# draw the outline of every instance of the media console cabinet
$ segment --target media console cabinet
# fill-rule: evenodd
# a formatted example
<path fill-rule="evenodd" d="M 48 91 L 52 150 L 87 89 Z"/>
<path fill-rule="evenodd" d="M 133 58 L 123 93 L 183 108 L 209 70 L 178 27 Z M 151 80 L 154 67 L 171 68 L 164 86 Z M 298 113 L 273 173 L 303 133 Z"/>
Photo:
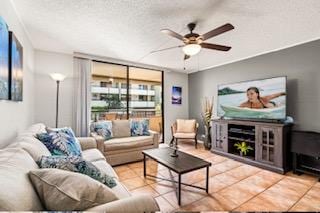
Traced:
<path fill-rule="evenodd" d="M 292 125 L 280 123 L 272 123 L 236 120 L 220 119 L 214 120 L 211 121 L 212 126 L 211 130 L 212 144 L 211 152 L 229 157 L 242 162 L 279 173 L 283 174 L 291 169 L 291 157 L 289 145 L 291 133 L 291 127 Z M 240 152 L 234 145 L 239 142 L 244 142 L 253 149 L 248 151 L 247 155 L 240 154 Z"/>

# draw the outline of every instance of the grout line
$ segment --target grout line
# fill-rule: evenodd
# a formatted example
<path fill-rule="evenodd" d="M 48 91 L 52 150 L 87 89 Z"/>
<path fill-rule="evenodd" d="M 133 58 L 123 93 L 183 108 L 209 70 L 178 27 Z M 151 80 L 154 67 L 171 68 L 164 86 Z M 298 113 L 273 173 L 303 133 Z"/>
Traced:
<path fill-rule="evenodd" d="M 160 197 L 166 201 L 174 210 L 171 212 L 173 212 L 179 209 L 192 204 L 207 197 L 211 197 L 211 194 L 207 194 L 203 197 L 199 198 L 194 201 L 184 205 L 177 208 L 176 208 L 163 196 L 169 193 L 172 193 L 172 191 L 167 192 L 162 194 L 153 189 L 150 185 L 155 184 L 153 183 L 149 183 L 149 184 L 129 190 L 130 192 L 139 188 L 145 187 L 146 186 L 150 186 L 158 195 L 153 198 L 155 198 Z M 251 198 L 234 208 L 230 211 L 233 211 L 249 202 L 258 196 L 271 188 L 287 177 L 288 176 L 282 175 L 282 177 L 271 185 L 255 195 Z M 253 176 L 268 170 L 261 170 L 254 173 L 249 176 L 243 178 L 230 185 L 223 187 L 217 191 L 212 194 L 218 193 L 223 190 L 229 187 L 231 187 L 240 182 Z M 317 183 L 318 182 L 314 182 L 306 192 L 293 204 L 287 209 L 287 211 L 294 207 L 308 192 L 312 190 L 312 189 Z M 218 175 L 226 173 L 232 170 L 240 167 L 247 164 L 243 164 L 232 168 L 222 172 L 218 170 L 216 171 L 220 172 L 212 176 L 209 176 L 209 179 L 214 177 Z M 228 160 L 228 159 L 225 160 L 220 162 L 216 164 L 213 164 L 213 166 L 221 164 Z M 131 170 L 140 177 L 138 173 L 131 168 L 129 167 L 130 171 Z M 206 179 L 197 182 L 192 183 L 195 184 L 202 182 Z M 199 193 L 196 191 L 189 191 L 193 193 Z M 237 178 L 229 174 L 226 174 L 234 178 Z M 154 183 L 158 183 L 162 181 L 157 181 Z M 199 154 L 193 154 L 196 156 Z M 164 168 L 160 170 L 164 170 L 166 168 Z M 222 181 L 218 180 L 216 180 L 220 182 Z M 201 154 L 203 153 L 198 153 Z M 212 157 L 207 157 L 210 158 Z M 187 188 L 189 187 L 184 187 Z"/>
<path fill-rule="evenodd" d="M 248 178 L 259 173 L 259 172 L 263 172 L 261 171 L 259 171 L 247 177 L 245 177 L 241 179 L 230 185 L 227 185 L 227 186 L 220 189 L 216 192 L 213 193 L 217 193 L 222 190 L 228 187 L 232 186 L 237 183 L 238 183 L 243 180 Z M 198 199 L 192 202 L 185 205 L 181 206 L 174 210 L 180 209 L 178 208 L 185 206 L 186 206 L 203 199 L 207 197 L 211 197 L 208 195 L 212 195 L 210 194 L 206 194 L 205 196 Z M 237 168 L 241 166 L 242 166 L 244 165 L 239 165 L 239 166 L 232 168 L 223 172 L 217 174 L 213 176 L 210 176 L 209 179 L 212 177 L 216 176 L 217 175 L 222 174 Z M 219 163 L 218 164 L 225 162 L 223 161 Z M 233 176 L 228 174 L 230 176 L 234 178 Z M 200 180 L 202 181 L 198 181 L 201 182 L 205 180 Z M 223 182 L 219 180 L 218 180 L 216 181 Z M 193 191 L 192 191 L 194 193 L 198 193 Z M 195 184 L 197 183 L 192 183 Z M 166 192 L 165 194 L 167 194 Z"/>
<path fill-rule="evenodd" d="M 276 182 L 271 185 L 270 186 L 266 188 L 262 191 L 251 198 L 238 206 L 231 210 L 232 211 L 250 201 L 261 194 L 269 189 L 278 183 L 286 177 L 287 176 L 284 176 Z M 257 174 L 264 171 L 266 170 L 263 170 L 257 173 Z M 266 171 L 268 171 L 267 169 Z"/>
<path fill-rule="evenodd" d="M 306 189 L 306 191 L 292 206 L 291 205 L 289 209 L 288 207 L 288 211 L 292 209 L 290 208 L 292 208 L 303 198 L 304 198 L 305 195 L 310 191 L 311 191 L 314 186 L 315 186 L 317 182 L 316 182 L 312 185 L 311 186 L 307 191 Z"/>

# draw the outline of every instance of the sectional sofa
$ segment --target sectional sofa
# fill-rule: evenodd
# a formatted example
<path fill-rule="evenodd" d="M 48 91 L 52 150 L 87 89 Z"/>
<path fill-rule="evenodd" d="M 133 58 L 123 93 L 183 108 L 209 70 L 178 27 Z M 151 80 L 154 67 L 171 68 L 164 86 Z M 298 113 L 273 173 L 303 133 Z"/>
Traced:
<path fill-rule="evenodd" d="M 44 211 L 46 210 L 31 183 L 28 176 L 29 170 L 40 169 L 35 161 L 43 155 L 51 155 L 48 149 L 38 140 L 34 136 L 38 133 L 45 132 L 45 125 L 41 124 L 36 124 L 19 134 L 15 141 L 5 148 L 0 150 L 0 181 L 1 185 L 0 196 L 0 211 Z M 82 154 L 85 159 L 91 162 L 102 171 L 116 178 L 117 186 L 111 189 L 119 199 L 111 202 L 88 209 L 87 211 L 125 212 L 150 212 L 159 211 L 159 208 L 156 202 L 152 197 L 144 195 L 140 196 L 131 196 L 131 195 L 126 188 L 118 179 L 117 175 L 109 163 L 107 163 L 105 158 L 97 148 L 96 140 L 88 136 L 88 138 L 78 138 L 80 142 L 82 150 Z"/>

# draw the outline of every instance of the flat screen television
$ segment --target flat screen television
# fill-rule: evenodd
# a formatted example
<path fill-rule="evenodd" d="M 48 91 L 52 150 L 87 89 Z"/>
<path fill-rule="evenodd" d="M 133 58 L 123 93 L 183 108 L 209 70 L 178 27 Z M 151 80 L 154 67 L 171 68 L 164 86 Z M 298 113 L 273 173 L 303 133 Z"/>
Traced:
<path fill-rule="evenodd" d="M 284 120 L 286 117 L 286 77 L 275 77 L 273 78 L 248 81 L 228 84 L 220 85 L 218 87 L 218 96 L 217 113 L 219 117 L 239 119 L 268 120 Z"/>

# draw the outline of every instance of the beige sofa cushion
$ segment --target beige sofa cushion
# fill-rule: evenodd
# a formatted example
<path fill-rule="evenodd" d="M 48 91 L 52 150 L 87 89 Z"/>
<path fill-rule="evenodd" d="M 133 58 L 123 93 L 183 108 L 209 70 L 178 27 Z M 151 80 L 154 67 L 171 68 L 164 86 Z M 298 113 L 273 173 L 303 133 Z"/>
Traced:
<path fill-rule="evenodd" d="M 111 189 L 117 196 L 120 199 L 126 198 L 131 196 L 130 192 L 128 190 L 122 183 L 117 180 L 116 179 L 117 185 Z"/>
<path fill-rule="evenodd" d="M 150 136 L 138 136 L 132 137 L 118 138 L 114 138 L 107 141 L 104 144 L 105 151 L 123 150 L 128 149 L 137 148 L 146 146 L 154 144 L 153 143 L 153 137 L 152 135 Z"/>
<path fill-rule="evenodd" d="M 8 148 L 0 150 L 0 183 L 1 187 L 0 194 L 0 211 L 40 211 L 45 209 L 42 206 L 41 202 L 28 177 L 28 172 L 31 170 L 38 169 L 37 165 L 32 158 L 27 152 L 20 148 Z"/>
<path fill-rule="evenodd" d="M 182 133 L 194 133 L 195 131 L 196 124 L 196 120 L 191 120 L 177 119 L 177 132 Z"/>
<path fill-rule="evenodd" d="M 42 142 L 35 137 L 38 134 L 46 132 L 44 124 L 38 123 L 40 124 L 35 124 L 31 126 L 26 130 L 20 132 L 14 142 L 14 145 L 10 145 L 10 147 L 14 146 L 15 147 L 20 147 L 29 153 L 36 162 L 42 155 L 48 156 L 52 156 L 50 152 Z"/>
<path fill-rule="evenodd" d="M 82 157 L 86 160 L 92 162 L 102 160 L 106 161 L 105 160 L 105 158 L 101 152 L 97 149 L 86 149 L 88 150 L 83 150 L 82 153 Z"/>
<path fill-rule="evenodd" d="M 156 201 L 152 196 L 145 194 L 143 195 L 137 195 L 126 198 L 109 203 L 94 207 L 86 210 L 86 211 L 97 212 L 118 213 L 140 213 L 144 212 L 147 213 L 156 212 L 160 212 L 159 206 Z"/>
<path fill-rule="evenodd" d="M 113 138 L 129 137 L 131 136 L 130 125 L 130 121 L 128 120 L 113 120 L 112 123 L 112 130 Z"/>
<path fill-rule="evenodd" d="M 20 137 L 14 142 L 16 143 L 18 147 L 20 147 L 29 153 L 35 161 L 39 160 L 43 155 L 46 156 L 51 156 L 51 154 L 44 144 L 33 136 L 23 136 L 25 137 Z"/>
<path fill-rule="evenodd" d="M 30 171 L 29 176 L 34 186 L 42 200 L 47 210 L 59 210 L 63 211 L 82 210 L 113 201 L 118 199 L 111 189 L 95 180 L 85 175 L 77 173 L 56 169 L 40 169 L 36 170 Z"/>
<path fill-rule="evenodd" d="M 98 161 L 92 162 L 96 167 L 100 169 L 100 171 L 105 173 L 108 174 L 108 175 L 116 178 L 115 180 L 117 184 L 115 187 L 111 188 L 111 189 L 114 193 L 120 199 L 128 197 L 132 196 L 131 195 L 130 193 L 124 185 L 123 184 L 117 180 L 119 179 L 113 168 L 104 160 L 105 161 L 102 160 Z"/>
<path fill-rule="evenodd" d="M 118 179 L 118 177 L 114 170 L 111 166 L 111 165 L 107 163 L 105 159 L 103 160 L 101 160 L 92 162 L 92 164 L 98 168 L 101 172 L 106 174 L 117 179 Z"/>
<path fill-rule="evenodd" d="M 47 132 L 46 131 L 46 127 L 45 125 L 41 123 L 36 123 L 38 124 L 34 124 L 25 130 L 20 132 L 19 133 L 17 137 L 19 138 L 20 136 L 24 136 L 28 135 L 29 137 L 29 135 L 36 136 L 36 134 L 43 133 Z"/>

